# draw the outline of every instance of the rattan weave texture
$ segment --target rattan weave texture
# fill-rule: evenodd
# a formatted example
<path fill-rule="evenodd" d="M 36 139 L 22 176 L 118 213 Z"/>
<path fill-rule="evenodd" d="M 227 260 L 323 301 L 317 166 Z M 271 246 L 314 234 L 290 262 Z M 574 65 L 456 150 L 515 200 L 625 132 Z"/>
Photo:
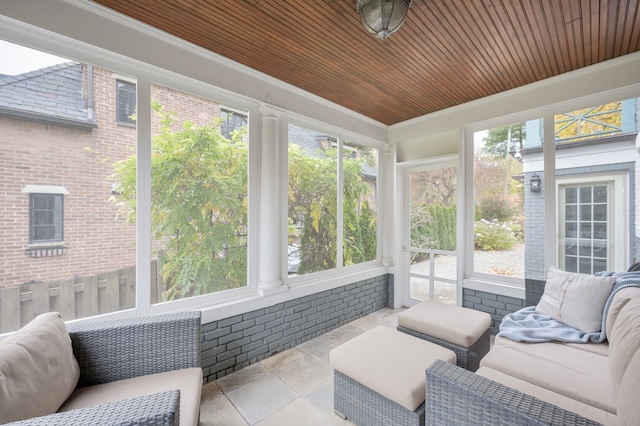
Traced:
<path fill-rule="evenodd" d="M 367 426 L 417 426 L 424 425 L 425 413 L 425 407 L 423 403 L 416 411 L 412 411 L 390 400 L 334 369 L 334 409 L 338 415 L 344 416 L 350 421 L 358 425 Z"/>
<path fill-rule="evenodd" d="M 119 320 L 72 324 L 67 325 L 72 342 L 74 354 L 80 366 L 81 375 L 78 386 L 87 386 L 151 374 L 186 368 L 200 367 L 201 311 L 196 311 Z M 180 390 L 172 390 L 149 395 L 30 419 L 10 424 L 23 426 L 40 425 L 66 426 L 87 425 L 95 426 L 110 425 L 178 425 L 180 420 Z"/>
<path fill-rule="evenodd" d="M 426 426 L 456 426 L 479 425 L 493 426 L 568 425 L 591 426 L 600 424 L 576 414 L 523 393 L 438 359 L 426 371 Z"/>
<path fill-rule="evenodd" d="M 433 343 L 437 344 L 453 351 L 457 357 L 457 365 L 470 371 L 475 371 L 479 368 L 480 360 L 490 351 L 490 329 L 487 329 L 483 334 L 472 346 L 468 348 L 451 343 L 426 334 L 421 333 L 398 325 L 397 330 Z"/>
<path fill-rule="evenodd" d="M 39 417 L 8 424 L 14 426 L 75 426 L 116 425 L 123 426 L 127 425 L 172 426 L 178 424 L 180 395 L 178 389 L 164 392 L 92 407 Z"/>
<path fill-rule="evenodd" d="M 68 325 L 74 353 L 80 367 L 79 387 L 106 383 L 118 380 L 192 367 L 200 367 L 200 311 L 188 312 L 92 323 L 82 323 Z"/>

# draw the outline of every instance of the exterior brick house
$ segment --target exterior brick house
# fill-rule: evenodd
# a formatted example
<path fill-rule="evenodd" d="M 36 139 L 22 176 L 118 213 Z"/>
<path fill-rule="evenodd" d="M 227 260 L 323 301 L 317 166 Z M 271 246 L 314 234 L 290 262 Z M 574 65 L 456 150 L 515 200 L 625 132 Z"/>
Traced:
<path fill-rule="evenodd" d="M 0 287 L 19 286 L 26 283 L 47 282 L 97 274 L 135 266 L 135 225 L 128 222 L 111 196 L 118 186 L 111 177 L 114 163 L 135 153 L 136 132 L 135 123 L 131 116 L 135 108 L 135 81 L 107 70 L 73 62 L 68 62 L 14 76 L 0 76 L 0 240 L 4 242 L 0 252 Z M 159 102 L 181 122 L 188 119 L 198 125 L 211 124 L 221 113 L 220 105 L 212 101 L 160 86 L 153 86 L 152 99 Z M 33 222 L 34 214 L 44 214 L 51 219 L 51 211 L 35 213 L 33 204 L 39 193 L 43 202 L 61 199 L 61 205 L 53 206 L 56 224 L 52 234 L 39 239 Z"/>

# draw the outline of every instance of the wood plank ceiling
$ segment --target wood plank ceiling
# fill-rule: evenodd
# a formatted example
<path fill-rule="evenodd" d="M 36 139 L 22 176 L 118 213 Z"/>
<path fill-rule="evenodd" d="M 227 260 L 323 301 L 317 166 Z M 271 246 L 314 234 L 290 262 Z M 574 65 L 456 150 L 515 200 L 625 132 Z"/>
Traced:
<path fill-rule="evenodd" d="M 364 32 L 352 0 L 94 0 L 103 5 L 386 124 L 390 125 L 640 50 L 640 0 L 414 0 L 403 27 L 384 41 Z"/>

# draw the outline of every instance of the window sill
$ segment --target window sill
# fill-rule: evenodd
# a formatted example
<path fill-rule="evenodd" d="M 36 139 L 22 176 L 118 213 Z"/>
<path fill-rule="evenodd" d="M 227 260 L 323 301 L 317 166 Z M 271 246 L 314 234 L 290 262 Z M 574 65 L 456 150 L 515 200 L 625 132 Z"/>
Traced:
<path fill-rule="evenodd" d="M 523 285 L 508 284 L 471 277 L 467 277 L 463 279 L 463 288 L 486 292 L 504 296 L 522 299 L 525 299 L 525 289 Z"/>
<path fill-rule="evenodd" d="M 65 255 L 68 248 L 62 243 L 36 244 L 31 244 L 25 249 L 25 253 L 28 257 L 32 258 L 36 258 L 53 257 Z"/>
<path fill-rule="evenodd" d="M 388 267 L 377 265 L 376 266 L 347 273 L 331 274 L 330 278 L 326 275 L 294 285 L 283 284 L 286 290 L 276 294 L 263 296 L 259 296 L 257 292 L 234 299 L 214 304 L 210 302 L 204 306 L 193 306 L 193 309 L 202 309 L 202 320 L 203 324 L 275 305 L 324 291 L 329 290 L 383 275 L 388 273 Z"/>

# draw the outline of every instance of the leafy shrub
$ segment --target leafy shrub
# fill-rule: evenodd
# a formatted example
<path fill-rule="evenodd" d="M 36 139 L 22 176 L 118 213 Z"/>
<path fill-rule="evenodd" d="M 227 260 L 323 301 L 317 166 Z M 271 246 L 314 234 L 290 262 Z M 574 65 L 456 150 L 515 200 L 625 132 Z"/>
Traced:
<path fill-rule="evenodd" d="M 482 219 L 490 220 L 507 221 L 518 212 L 518 198 L 513 196 L 494 194 L 492 195 L 487 195 L 479 198 L 475 206 L 474 216 L 476 221 L 480 221 Z"/>
<path fill-rule="evenodd" d="M 520 231 L 517 226 L 504 222 L 500 222 L 497 220 L 490 221 L 482 219 L 474 224 L 474 244 L 475 248 L 483 251 L 504 250 L 512 248 L 514 244 L 517 240 L 516 235 Z"/>

